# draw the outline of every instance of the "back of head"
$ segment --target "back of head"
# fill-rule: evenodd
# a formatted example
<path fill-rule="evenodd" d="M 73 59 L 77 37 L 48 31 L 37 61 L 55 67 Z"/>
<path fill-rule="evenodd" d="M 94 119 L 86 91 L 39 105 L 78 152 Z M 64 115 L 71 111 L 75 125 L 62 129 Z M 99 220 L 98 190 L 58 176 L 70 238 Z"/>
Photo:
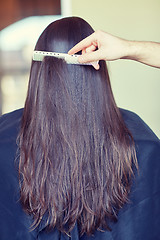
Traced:
<path fill-rule="evenodd" d="M 20 158 L 19 167 L 22 181 L 21 190 L 21 200 L 25 210 L 29 213 L 33 214 L 35 220 L 34 225 L 37 226 L 40 222 L 45 213 L 47 214 L 50 228 L 56 227 L 63 232 L 71 232 L 77 220 L 79 222 L 81 234 L 85 232 L 89 234 L 93 233 L 97 229 L 102 228 L 109 229 L 108 220 L 116 219 L 117 212 L 127 200 L 130 187 L 130 181 L 133 174 L 133 167 L 136 163 L 134 144 L 131 135 L 125 125 L 113 97 L 106 65 L 104 61 L 100 61 L 100 70 L 96 71 L 92 66 L 71 65 L 60 59 L 52 57 L 45 57 L 42 62 L 32 62 L 28 93 L 24 110 L 19 140 L 20 152 Z M 35 49 L 42 51 L 51 51 L 65 53 L 78 42 L 92 33 L 94 31 L 87 22 L 80 18 L 74 17 L 59 20 L 50 24 L 43 32 L 38 41 Z"/>
<path fill-rule="evenodd" d="M 51 23 L 44 31 L 41 35 L 36 45 L 35 49 L 37 50 L 46 51 L 50 51 L 66 53 L 68 52 L 68 50 L 81 40 L 89 35 L 94 32 L 91 26 L 84 20 L 80 18 L 76 17 L 67 17 L 69 18 L 64 18 Z"/>

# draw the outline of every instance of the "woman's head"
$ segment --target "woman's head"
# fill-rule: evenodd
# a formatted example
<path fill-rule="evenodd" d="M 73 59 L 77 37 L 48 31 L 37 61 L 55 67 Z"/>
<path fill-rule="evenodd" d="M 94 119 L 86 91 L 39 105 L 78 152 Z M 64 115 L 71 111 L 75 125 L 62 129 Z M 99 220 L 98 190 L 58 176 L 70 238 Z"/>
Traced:
<path fill-rule="evenodd" d="M 79 222 L 81 234 L 85 232 L 89 234 L 100 228 L 109 228 L 108 220 L 115 219 L 118 211 L 127 200 L 128 193 L 130 188 L 130 182 L 133 171 L 132 167 L 136 164 L 134 145 L 131 135 L 125 125 L 113 97 L 106 65 L 104 61 L 100 61 L 100 70 L 96 71 L 92 66 L 86 66 L 67 64 L 64 60 L 53 57 L 45 57 L 42 62 L 32 62 L 28 92 L 24 110 L 19 140 L 20 154 L 20 159 L 19 168 L 22 182 L 21 189 L 21 200 L 26 211 L 34 215 L 35 225 L 40 222 L 44 214 L 48 214 L 49 226 L 56 227 L 63 232 L 72 230 L 77 220 Z M 50 51 L 67 53 L 70 48 L 78 42 L 93 32 L 93 29 L 83 19 L 74 17 L 72 18 L 65 18 L 52 23 L 44 30 L 38 41 L 35 49 L 42 51 Z"/>
<path fill-rule="evenodd" d="M 67 17 L 69 18 L 64 18 L 51 23 L 44 31 L 41 35 L 37 43 L 35 48 L 36 50 L 47 51 L 52 51 L 56 52 L 67 53 L 71 47 L 72 47 L 81 40 L 89 35 L 94 32 L 91 26 L 84 20 L 80 18 L 76 17 Z"/>

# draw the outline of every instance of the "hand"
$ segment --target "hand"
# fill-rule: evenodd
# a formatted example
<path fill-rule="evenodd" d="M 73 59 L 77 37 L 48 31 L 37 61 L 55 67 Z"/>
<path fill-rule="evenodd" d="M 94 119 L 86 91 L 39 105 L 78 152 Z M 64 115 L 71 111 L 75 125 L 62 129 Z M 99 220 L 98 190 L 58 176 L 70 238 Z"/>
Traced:
<path fill-rule="evenodd" d="M 160 43 L 155 42 L 141 41 L 131 41 L 127 40 L 117 37 L 105 32 L 98 30 L 74 46 L 68 53 L 69 54 L 73 54 L 77 52 L 82 50 L 82 54 L 78 59 L 80 63 L 93 62 L 99 61 L 100 60 L 104 60 L 111 61 L 119 59 L 128 59 L 137 61 L 145 64 L 151 66 L 155 67 L 160 68 Z M 91 65 L 93 65 L 95 69 L 99 69 L 99 63 L 95 63 Z"/>
<path fill-rule="evenodd" d="M 82 50 L 82 54 L 78 59 L 80 63 L 93 62 L 95 62 L 101 60 L 106 60 L 110 61 L 118 59 L 127 57 L 127 54 L 129 46 L 129 41 L 114 36 L 108 33 L 98 30 L 74 46 L 68 53 L 69 54 L 74 54 Z M 95 69 L 99 70 L 99 65 L 98 63 L 93 65 Z"/>

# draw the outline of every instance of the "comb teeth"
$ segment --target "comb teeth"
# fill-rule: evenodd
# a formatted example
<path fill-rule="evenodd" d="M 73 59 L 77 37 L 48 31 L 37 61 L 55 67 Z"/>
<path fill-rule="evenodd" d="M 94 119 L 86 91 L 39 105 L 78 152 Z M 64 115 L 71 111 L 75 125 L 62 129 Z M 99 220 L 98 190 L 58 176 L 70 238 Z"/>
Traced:
<path fill-rule="evenodd" d="M 61 53 L 52 52 L 38 51 L 34 51 L 33 54 L 33 60 L 36 61 L 43 61 L 44 57 L 47 56 L 55 57 L 64 59 L 67 54 Z"/>
<path fill-rule="evenodd" d="M 71 64 L 86 65 L 92 65 L 95 63 L 79 63 L 78 59 L 79 55 L 73 54 L 75 55 L 71 55 L 64 53 L 50 52 L 42 51 L 34 51 L 33 54 L 33 60 L 36 61 L 43 61 L 44 57 L 49 56 L 63 59 L 67 62 L 65 63 Z"/>

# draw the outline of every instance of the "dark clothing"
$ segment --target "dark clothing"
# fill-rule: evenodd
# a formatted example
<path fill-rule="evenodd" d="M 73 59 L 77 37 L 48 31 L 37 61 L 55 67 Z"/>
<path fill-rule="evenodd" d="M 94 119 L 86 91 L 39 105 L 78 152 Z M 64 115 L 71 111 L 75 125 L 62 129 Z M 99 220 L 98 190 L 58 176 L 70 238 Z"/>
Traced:
<path fill-rule="evenodd" d="M 153 132 L 150 129 L 136 114 L 125 110 L 121 110 L 125 123 L 130 130 L 135 141 L 139 167 L 139 173 L 137 173 L 133 182 L 130 197 L 130 203 L 124 205 L 118 215 L 118 222 L 110 224 L 112 230 L 111 232 L 107 231 L 103 232 L 96 231 L 94 236 L 89 237 L 85 235 L 79 237 L 77 224 L 72 232 L 70 237 L 59 232 L 56 229 L 49 233 L 46 233 L 45 228 L 45 222 L 42 222 L 40 226 L 35 230 L 31 232 L 28 230 L 32 222 L 32 218 L 24 213 L 24 212 L 19 201 L 19 188 L 17 164 L 15 158 L 17 149 L 16 140 L 23 110 L 23 109 L 4 115 L 0 119 L 0 193 L 0 240 L 32 240 L 36 239 L 41 240 L 62 240 L 66 239 L 81 240 L 152 240 L 156 240 L 160 239 L 160 142 Z"/>

